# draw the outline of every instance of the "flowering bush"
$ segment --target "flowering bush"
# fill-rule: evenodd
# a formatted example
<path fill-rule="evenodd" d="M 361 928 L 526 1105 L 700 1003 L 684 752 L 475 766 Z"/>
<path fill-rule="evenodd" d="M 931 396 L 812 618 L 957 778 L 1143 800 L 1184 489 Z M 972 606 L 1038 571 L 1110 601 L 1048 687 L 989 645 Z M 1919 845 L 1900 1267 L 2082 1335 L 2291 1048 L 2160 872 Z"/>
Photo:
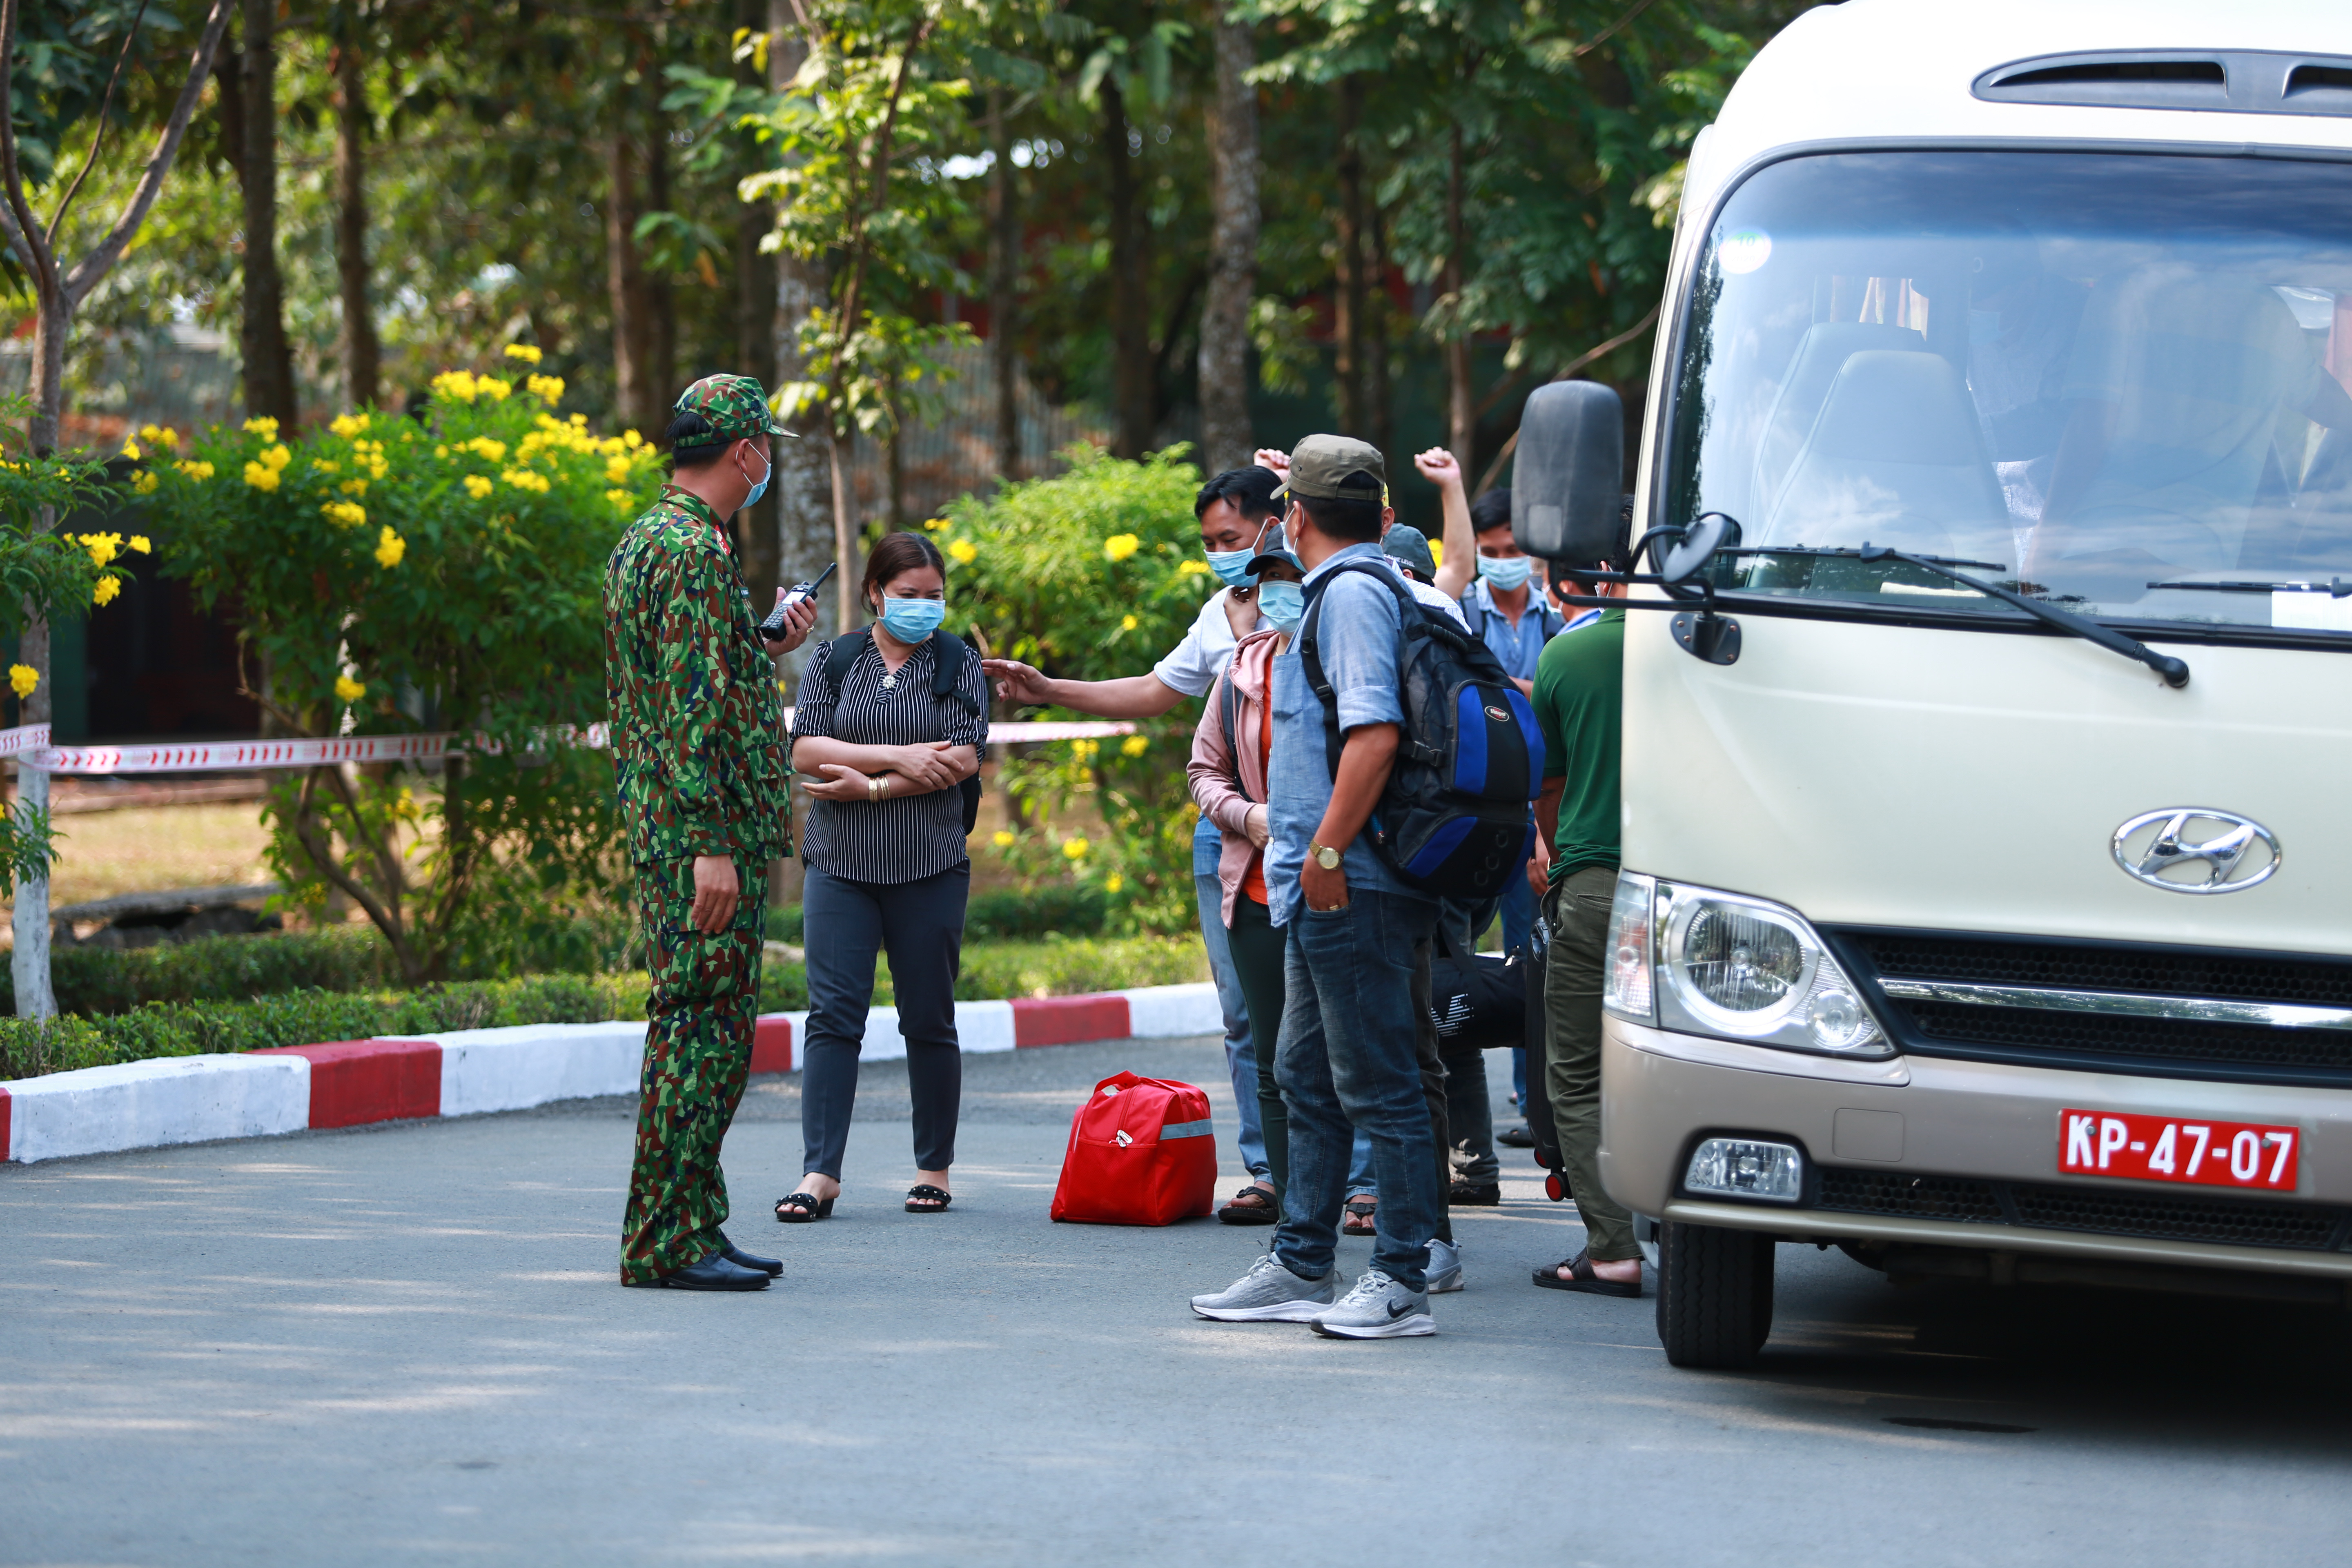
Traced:
<path fill-rule="evenodd" d="M 308 735 L 457 730 L 471 738 L 438 774 L 318 768 L 282 783 L 267 806 L 276 867 L 298 899 L 317 901 L 336 887 L 370 914 L 411 981 L 438 977 L 475 921 L 599 884 L 613 837 L 610 759 L 577 742 L 604 714 L 602 569 L 621 529 L 659 489 L 658 456 L 635 435 L 605 438 L 559 409 L 562 382 L 533 374 L 521 393 L 499 376 L 455 369 L 436 378 L 422 419 L 356 410 L 305 435 L 283 432 L 267 417 L 207 433 L 185 461 L 157 465 L 153 511 L 172 531 L 166 568 L 186 576 L 205 605 L 234 600 L 250 656 L 246 685 L 287 733 Z"/>
<path fill-rule="evenodd" d="M 1052 676 L 1097 680 L 1143 674 L 1180 641 L 1217 584 L 1202 558 L 1192 503 L 1202 478 L 1178 447 L 1130 463 L 1082 446 L 1066 454 L 1072 467 L 1060 476 L 1001 488 L 992 499 L 966 498 L 928 526 L 956 565 L 950 585 L 950 627 L 981 629 L 994 653 L 1034 664 Z M 1024 826 L 996 833 L 992 847 L 1034 883 L 1076 880 L 1108 895 L 1114 927 L 1181 931 L 1195 921 L 1190 846 L 1195 811 L 1184 773 L 1200 705 L 1187 701 L 1120 740 L 1055 742 L 1004 762 L 1000 778 Z M 1093 805 L 1108 832 L 1088 834 L 1065 821 L 1080 803 Z"/>

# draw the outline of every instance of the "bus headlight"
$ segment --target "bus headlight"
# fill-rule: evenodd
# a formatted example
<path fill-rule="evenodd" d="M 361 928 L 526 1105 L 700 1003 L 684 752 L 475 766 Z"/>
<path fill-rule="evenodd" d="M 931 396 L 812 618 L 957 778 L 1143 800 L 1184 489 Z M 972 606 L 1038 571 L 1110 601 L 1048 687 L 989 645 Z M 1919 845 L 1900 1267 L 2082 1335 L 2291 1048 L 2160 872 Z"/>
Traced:
<path fill-rule="evenodd" d="M 1895 1050 L 1836 961 L 1805 919 L 1782 905 L 1713 889 L 1658 882 L 1651 896 L 1656 1022 L 1666 1029 L 1719 1037 L 1779 1048 L 1851 1058 L 1891 1057 Z M 1612 980 L 1621 956 L 1614 941 L 1605 961 Z M 1626 879 L 1621 878 L 1619 902 L 1627 901 Z"/>

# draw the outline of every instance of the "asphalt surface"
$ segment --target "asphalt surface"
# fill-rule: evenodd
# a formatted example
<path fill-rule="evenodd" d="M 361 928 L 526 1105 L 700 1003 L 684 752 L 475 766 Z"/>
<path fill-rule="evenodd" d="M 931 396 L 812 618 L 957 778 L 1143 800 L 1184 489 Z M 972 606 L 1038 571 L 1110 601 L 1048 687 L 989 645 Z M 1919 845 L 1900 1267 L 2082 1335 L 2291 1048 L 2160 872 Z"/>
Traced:
<path fill-rule="evenodd" d="M 1514 1153 L 1502 1209 L 1454 1211 L 1471 1288 L 1437 1300 L 1435 1338 L 1368 1344 L 1322 1342 L 1301 1326 L 1206 1324 L 1184 1302 L 1243 1272 L 1267 1234 L 1202 1221 L 1160 1231 L 1052 1226 L 1045 1217 L 1070 1111 L 1096 1080 L 1125 1067 L 1210 1088 L 1228 1162 L 1231 1103 L 1213 1042 L 1129 1042 L 971 1058 L 954 1210 L 911 1216 L 903 1068 L 868 1067 L 843 1203 L 831 1221 L 786 1229 L 767 1216 L 799 1171 L 793 1081 L 757 1086 L 728 1145 L 740 1243 L 788 1260 L 779 1287 L 745 1297 L 618 1289 L 614 1262 L 633 1110 L 605 1100 L 527 1112 L 0 1168 L 0 1563 L 67 1564 L 809 1562 L 941 1564 L 1286 1563 L 1742 1564 L 2303 1563 L 2340 1561 L 2352 1515 L 2352 1333 L 2344 1313 L 2088 1291 L 1891 1285 L 1833 1253 L 1782 1247 L 1777 1328 L 1759 1369 L 1738 1375 L 1675 1372 L 1656 1349 L 1653 1305 L 1535 1290 L 1528 1269 L 1574 1250 L 1580 1232 Z"/>

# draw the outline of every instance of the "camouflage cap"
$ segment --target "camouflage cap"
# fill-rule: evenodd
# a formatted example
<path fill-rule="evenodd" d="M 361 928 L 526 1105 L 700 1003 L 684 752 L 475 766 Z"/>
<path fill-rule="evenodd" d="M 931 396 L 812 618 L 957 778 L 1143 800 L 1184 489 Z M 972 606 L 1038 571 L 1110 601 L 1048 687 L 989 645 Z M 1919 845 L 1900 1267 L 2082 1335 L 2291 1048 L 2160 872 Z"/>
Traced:
<path fill-rule="evenodd" d="M 1434 556 L 1425 534 L 1418 529 L 1407 524 L 1398 523 L 1390 528 L 1380 542 L 1383 552 L 1423 583 L 1434 583 L 1437 570 Z"/>
<path fill-rule="evenodd" d="M 746 375 L 720 374 L 703 377 L 688 387 L 674 405 L 674 415 L 699 414 L 713 426 L 715 437 L 679 445 L 689 447 L 766 435 L 794 436 L 776 420 L 759 380 Z"/>
<path fill-rule="evenodd" d="M 1289 474 L 1285 485 L 1274 491 L 1276 496 L 1295 495 L 1327 500 L 1383 500 L 1386 490 L 1384 459 L 1379 449 L 1367 443 L 1341 436 L 1320 434 L 1303 438 L 1291 455 Z"/>

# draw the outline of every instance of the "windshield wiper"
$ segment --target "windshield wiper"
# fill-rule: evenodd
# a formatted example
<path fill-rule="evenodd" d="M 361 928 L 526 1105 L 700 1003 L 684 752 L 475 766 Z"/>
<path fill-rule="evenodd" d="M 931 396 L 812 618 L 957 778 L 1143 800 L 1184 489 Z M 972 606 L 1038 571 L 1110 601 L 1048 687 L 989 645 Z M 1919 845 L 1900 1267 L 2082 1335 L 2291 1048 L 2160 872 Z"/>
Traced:
<path fill-rule="evenodd" d="M 2352 595 L 2352 584 L 2337 577 L 2325 584 L 2304 581 L 2272 582 L 2268 581 L 2225 581 L 2198 582 L 2183 581 L 2152 582 L 2146 584 L 2148 590 L 2209 591 L 2231 593 L 2266 593 L 2286 591 L 2300 591 L 2327 594 L 2330 597 L 2339 599 Z"/>
<path fill-rule="evenodd" d="M 1727 555 L 1793 555 L 1815 557 L 1860 558 L 1863 552 L 1850 547 L 1818 547 L 1794 545 L 1727 548 L 1717 552 Z M 1902 558 L 1934 566 L 1971 567 L 1996 572 L 2008 570 L 2007 563 L 1921 555 Z"/>
<path fill-rule="evenodd" d="M 1873 547 L 1866 542 L 1857 551 L 1847 552 L 1866 563 L 1890 560 L 1914 565 L 2011 605 L 2053 626 L 2149 667 L 2170 687 L 2179 689 L 2189 683 L 2190 673 L 2188 664 L 2176 658 L 2158 653 L 2137 640 L 2092 621 L 1948 567 L 1936 558 L 1913 555 L 1886 547 Z"/>

